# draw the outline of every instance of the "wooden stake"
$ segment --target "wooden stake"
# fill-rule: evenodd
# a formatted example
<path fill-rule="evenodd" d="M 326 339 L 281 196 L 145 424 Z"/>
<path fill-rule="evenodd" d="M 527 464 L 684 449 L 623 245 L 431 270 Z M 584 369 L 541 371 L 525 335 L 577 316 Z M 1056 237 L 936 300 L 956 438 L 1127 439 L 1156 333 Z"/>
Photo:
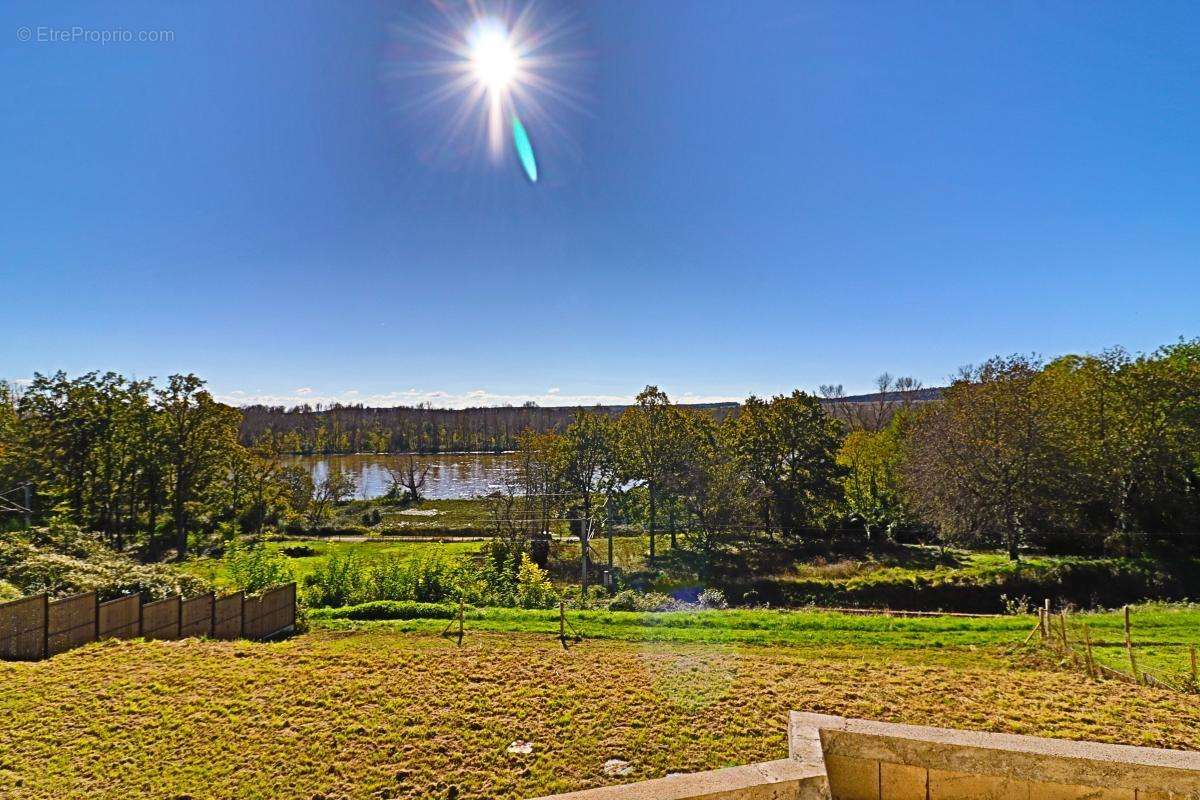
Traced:
<path fill-rule="evenodd" d="M 1194 687 L 1200 689 L 1200 671 L 1198 669 L 1197 647 L 1194 645 L 1190 645 L 1191 672 L 1192 682 Z"/>
<path fill-rule="evenodd" d="M 464 635 L 464 613 L 465 603 L 464 599 L 460 594 L 459 611 L 458 619 L 459 617 L 458 646 L 461 646 Z"/>
<path fill-rule="evenodd" d="M 1060 614 L 1060 629 L 1062 645 L 1064 653 L 1068 653 L 1070 652 L 1067 632 L 1066 611 L 1062 611 Z"/>
<path fill-rule="evenodd" d="M 1130 606 L 1126 605 L 1123 610 L 1124 618 L 1124 626 L 1125 644 L 1132 675 L 1134 679 L 1140 682 L 1141 678 L 1138 672 L 1131 636 Z"/>
<path fill-rule="evenodd" d="M 1088 673 L 1090 678 L 1094 679 L 1098 678 L 1097 672 L 1095 668 L 1095 664 L 1090 636 L 1089 629 L 1085 621 L 1083 624 L 1083 632 L 1086 649 L 1087 667 Z"/>

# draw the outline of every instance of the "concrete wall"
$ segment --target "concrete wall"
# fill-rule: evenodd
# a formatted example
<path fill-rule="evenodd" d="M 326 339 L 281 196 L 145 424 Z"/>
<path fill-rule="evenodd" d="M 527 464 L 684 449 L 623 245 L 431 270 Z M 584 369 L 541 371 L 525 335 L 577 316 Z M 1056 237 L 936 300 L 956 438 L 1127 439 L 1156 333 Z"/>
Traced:
<path fill-rule="evenodd" d="M 792 712 L 789 745 L 797 756 L 809 752 L 814 731 L 819 739 L 834 800 L 1010 800 L 1200 800 L 1200 753 L 903 725 Z"/>
<path fill-rule="evenodd" d="M 893 724 L 792 711 L 789 723 L 789 759 L 562 794 L 540 800 L 839 800 L 1200 800 L 1200 753 Z"/>
<path fill-rule="evenodd" d="M 540 800 L 827 800 L 829 796 L 824 771 L 790 759 L 774 761 L 702 772 L 669 776 L 665 778 L 554 795 Z"/>

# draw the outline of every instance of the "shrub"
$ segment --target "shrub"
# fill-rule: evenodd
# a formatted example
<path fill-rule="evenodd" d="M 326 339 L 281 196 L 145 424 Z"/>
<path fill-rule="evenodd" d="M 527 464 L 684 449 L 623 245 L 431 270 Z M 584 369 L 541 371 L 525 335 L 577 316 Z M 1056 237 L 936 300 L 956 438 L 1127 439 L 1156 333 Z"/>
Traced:
<path fill-rule="evenodd" d="M 522 554 L 516 582 L 516 593 L 517 605 L 525 609 L 549 608 L 557 604 L 559 596 L 549 579 L 547 572 L 540 567 L 526 554 Z"/>
<path fill-rule="evenodd" d="M 452 619 L 458 614 L 458 605 L 447 603 L 430 603 L 403 601 L 379 600 L 346 607 L 320 609 L 310 612 L 310 617 L 320 619 L 379 620 L 439 619 Z"/>
<path fill-rule="evenodd" d="M 97 534 L 85 533 L 71 526 L 59 525 L 55 527 L 35 529 L 27 534 L 9 534 L 0 538 L 0 580 L 14 587 L 23 595 L 47 593 L 53 596 L 63 596 L 95 590 L 102 601 L 135 593 L 152 600 L 174 595 L 195 596 L 209 589 L 206 581 L 165 564 L 142 564 L 124 554 L 113 551 Z"/>
<path fill-rule="evenodd" d="M 653 612 L 683 610 L 687 605 L 668 595 L 656 592 L 649 592 L 643 593 L 630 589 L 622 591 L 615 595 L 609 606 L 610 610 L 621 611 Z"/>
<path fill-rule="evenodd" d="M 424 602 L 438 602 L 459 596 L 463 578 L 463 569 L 459 563 L 435 556 L 424 556 L 406 561 L 394 557 L 380 560 L 374 564 L 371 571 L 372 595 L 369 599 Z"/>
<path fill-rule="evenodd" d="M 230 580 L 234 587 L 249 594 L 254 594 L 271 587 L 293 581 L 293 574 L 286 557 L 259 544 L 247 545 L 235 539 L 230 541 L 226 547 L 223 559 Z"/>
<path fill-rule="evenodd" d="M 722 610 L 728 608 L 728 603 L 725 595 L 720 589 L 714 588 L 707 588 L 700 593 L 697 599 L 697 603 L 700 608 L 708 610 Z"/>
<path fill-rule="evenodd" d="M 371 577 L 365 563 L 354 554 L 333 553 L 304 579 L 304 591 L 306 602 L 313 606 L 344 606 L 375 599 L 369 596 Z"/>
<path fill-rule="evenodd" d="M 22 597 L 23 593 L 13 585 L 6 581 L 0 580 L 0 603 L 18 599 Z"/>

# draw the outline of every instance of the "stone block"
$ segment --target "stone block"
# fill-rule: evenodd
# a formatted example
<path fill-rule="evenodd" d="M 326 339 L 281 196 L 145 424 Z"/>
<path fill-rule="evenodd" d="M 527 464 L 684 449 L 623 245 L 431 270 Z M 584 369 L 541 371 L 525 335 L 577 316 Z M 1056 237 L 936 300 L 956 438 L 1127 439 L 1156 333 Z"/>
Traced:
<path fill-rule="evenodd" d="M 882 800 L 926 800 L 927 795 L 928 772 L 924 767 L 881 762 L 880 767 L 880 790 Z"/>
<path fill-rule="evenodd" d="M 929 782 L 928 793 L 929 800 L 1032 800 L 1029 782 L 1023 780 L 971 773 L 930 769 L 928 778 Z"/>
<path fill-rule="evenodd" d="M 880 800 L 880 766 L 878 761 L 844 756 L 828 756 L 825 763 L 832 795 L 835 800 Z"/>

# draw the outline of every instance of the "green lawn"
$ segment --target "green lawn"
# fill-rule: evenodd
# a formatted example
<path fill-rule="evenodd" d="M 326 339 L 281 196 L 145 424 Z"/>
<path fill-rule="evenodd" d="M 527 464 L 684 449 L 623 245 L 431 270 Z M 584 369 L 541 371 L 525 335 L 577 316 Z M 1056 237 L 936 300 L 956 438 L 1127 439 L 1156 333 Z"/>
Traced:
<path fill-rule="evenodd" d="M 901 618 L 800 610 L 732 610 L 642 613 L 602 611 L 567 611 L 567 620 L 586 638 L 641 642 L 665 642 L 720 645 L 724 644 L 815 647 L 828 651 L 852 650 L 863 647 L 881 647 L 895 650 L 957 648 L 965 655 L 974 647 L 1019 645 L 1036 623 L 1036 616 L 985 618 L 943 617 Z M 513 632 L 557 635 L 559 622 L 558 611 L 486 608 L 466 610 L 465 627 L 468 632 Z M 335 618 L 353 611 L 315 610 L 313 624 L 318 627 L 342 630 L 369 628 L 387 631 L 437 633 L 447 625 L 442 619 L 387 620 L 369 623 Z"/>

